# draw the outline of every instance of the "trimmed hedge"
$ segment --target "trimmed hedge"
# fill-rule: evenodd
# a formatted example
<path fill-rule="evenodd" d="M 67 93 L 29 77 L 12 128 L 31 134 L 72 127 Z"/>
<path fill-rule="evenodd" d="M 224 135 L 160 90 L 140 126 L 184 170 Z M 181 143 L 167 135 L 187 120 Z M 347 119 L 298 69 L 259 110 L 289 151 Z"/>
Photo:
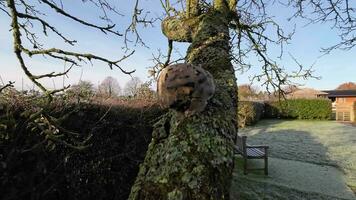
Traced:
<path fill-rule="evenodd" d="M 326 99 L 293 99 L 289 100 L 286 100 L 278 102 L 267 102 L 265 105 L 265 118 L 283 118 L 296 119 L 319 120 L 327 120 L 331 118 L 331 101 Z"/>
<path fill-rule="evenodd" d="M 239 101 L 238 104 L 238 126 L 240 127 L 244 127 L 247 125 L 252 125 L 259 121 L 263 116 L 264 110 L 264 103 L 248 101 Z"/>
<path fill-rule="evenodd" d="M 60 101 L 53 104 L 50 109 L 53 115 L 58 117 L 67 116 L 59 121 L 65 129 L 79 133 L 79 137 L 86 138 L 91 135 L 87 141 L 87 148 L 80 150 L 73 149 L 63 143 L 55 143 L 44 140 L 44 135 L 39 133 L 36 129 L 31 129 L 33 123 L 29 120 L 29 116 L 36 111 L 32 105 L 36 103 L 24 98 L 20 103 L 13 99 L 5 100 L 0 96 L 0 199 L 31 199 L 35 200 L 46 199 L 58 200 L 62 199 L 75 200 L 102 200 L 113 199 L 122 200 L 127 199 L 132 185 L 138 172 L 139 164 L 143 161 L 148 145 L 151 140 L 152 125 L 164 111 L 156 105 L 129 103 L 120 105 L 72 104 Z M 71 142 L 72 137 L 69 138 L 68 134 L 63 133 L 62 140 Z"/>

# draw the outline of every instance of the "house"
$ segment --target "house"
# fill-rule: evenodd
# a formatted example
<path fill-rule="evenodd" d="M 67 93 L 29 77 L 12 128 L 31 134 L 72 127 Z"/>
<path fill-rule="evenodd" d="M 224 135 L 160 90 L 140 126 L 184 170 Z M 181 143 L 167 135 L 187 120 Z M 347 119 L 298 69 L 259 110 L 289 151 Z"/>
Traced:
<path fill-rule="evenodd" d="M 356 90 L 328 90 L 326 91 L 322 91 L 322 93 L 318 94 L 318 98 L 319 97 L 329 98 L 332 102 L 332 107 L 333 119 L 335 119 L 339 121 L 355 121 L 355 117 L 356 115 L 354 105 L 355 107 L 356 101 Z"/>

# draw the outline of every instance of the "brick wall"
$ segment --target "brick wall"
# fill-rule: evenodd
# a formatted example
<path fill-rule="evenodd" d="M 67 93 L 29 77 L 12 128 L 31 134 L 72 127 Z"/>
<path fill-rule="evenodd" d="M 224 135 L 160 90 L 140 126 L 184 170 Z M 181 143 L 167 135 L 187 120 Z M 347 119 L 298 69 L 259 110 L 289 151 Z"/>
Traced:
<path fill-rule="evenodd" d="M 351 121 L 355 121 L 356 115 L 355 107 L 356 105 L 356 97 L 337 97 L 336 100 L 336 120 L 345 121 L 343 120 Z"/>

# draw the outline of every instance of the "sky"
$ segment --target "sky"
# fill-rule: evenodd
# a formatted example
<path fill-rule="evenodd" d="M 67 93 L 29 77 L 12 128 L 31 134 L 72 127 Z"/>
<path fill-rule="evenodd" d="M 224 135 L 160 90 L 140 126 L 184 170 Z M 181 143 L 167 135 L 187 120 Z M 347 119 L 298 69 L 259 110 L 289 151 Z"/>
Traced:
<path fill-rule="evenodd" d="M 291 14 L 291 10 L 280 6 L 270 8 L 271 15 L 287 30 L 291 30 L 296 23 L 296 31 L 291 42 L 284 50 L 285 54 L 281 59 L 276 58 L 277 62 L 285 67 L 288 72 L 298 67 L 289 55 L 291 54 L 303 65 L 308 66 L 313 65 L 314 75 L 322 79 L 294 80 L 304 86 L 322 90 L 334 89 L 343 82 L 356 82 L 356 48 L 349 51 L 337 50 L 323 57 L 319 49 L 338 43 L 337 31 L 330 28 L 330 24 L 318 24 L 305 26 L 306 22 L 302 20 L 297 20 L 290 22 L 286 20 Z M 70 38 L 79 41 L 74 47 L 64 44 L 55 34 L 49 33 L 47 38 L 41 34 L 41 26 L 35 23 L 34 30 L 39 33 L 46 48 L 58 47 L 68 50 L 93 53 L 114 60 L 128 53 L 122 48 L 124 45 L 122 37 L 118 37 L 111 34 L 105 34 L 92 28 L 86 27 L 67 19 L 63 19 L 44 5 L 39 5 L 39 9 L 47 14 L 44 18 L 57 27 L 57 29 Z M 152 63 L 153 54 L 158 55 L 158 48 L 165 54 L 167 50 L 167 40 L 160 30 L 160 23 L 158 19 L 153 27 L 139 28 L 141 37 L 148 47 L 129 45 L 135 50 L 135 54 L 120 64 L 124 69 L 129 70 L 135 69 L 137 71 L 132 75 L 138 77 L 143 81 L 149 80 L 147 72 Z M 28 78 L 24 75 L 12 50 L 12 36 L 10 30 L 10 18 L 0 11 L 0 75 L 3 82 L 15 81 L 15 86 L 19 89 L 31 89 L 33 85 Z M 101 62 L 93 62 L 93 64 L 84 64 L 80 67 L 73 68 L 67 77 L 43 80 L 43 84 L 50 88 L 60 88 L 64 85 L 74 84 L 81 80 L 88 80 L 97 86 L 106 76 L 111 76 L 117 79 L 122 88 L 131 77 L 122 73 L 117 69 L 112 70 L 105 64 Z M 80 1 L 64 0 L 64 9 L 74 15 L 91 22 L 105 25 L 99 18 L 100 12 L 88 3 L 83 5 Z M 65 67 L 64 63 L 41 57 L 24 58 L 31 71 L 36 74 L 55 71 L 62 72 Z M 122 16 L 111 14 L 113 21 L 116 25 L 117 30 L 122 34 L 130 22 L 130 17 L 134 6 L 132 0 L 111 0 L 117 7 Z M 163 11 L 158 1 L 146 0 L 140 0 L 141 7 L 150 12 L 147 16 L 162 17 Z M 261 69 L 257 65 L 242 74 L 236 73 L 239 84 L 250 83 L 250 79 L 253 75 L 261 73 Z M 184 56 L 188 44 L 174 43 L 176 49 Z M 251 57 L 250 60 L 253 64 L 257 63 L 257 58 Z M 277 49 L 271 49 L 273 54 L 277 54 Z M 259 81 L 252 84 L 259 86 Z M 33 0 L 31 2 L 38 2 Z"/>

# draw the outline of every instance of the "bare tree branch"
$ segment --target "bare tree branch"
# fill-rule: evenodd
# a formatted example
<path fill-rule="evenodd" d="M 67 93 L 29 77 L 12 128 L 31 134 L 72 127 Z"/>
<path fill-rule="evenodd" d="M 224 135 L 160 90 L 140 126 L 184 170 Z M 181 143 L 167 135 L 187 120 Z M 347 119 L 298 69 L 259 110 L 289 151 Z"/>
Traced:
<path fill-rule="evenodd" d="M 23 18 L 30 19 L 38 21 L 42 24 L 43 29 L 43 33 L 47 36 L 47 28 L 51 29 L 51 30 L 65 41 L 65 42 L 71 44 L 69 45 L 74 45 L 74 43 L 78 42 L 75 40 L 70 40 L 68 39 L 54 27 L 52 26 L 44 20 L 38 17 L 29 15 L 27 14 L 21 13 L 17 13 L 17 15 L 19 18 Z"/>
<path fill-rule="evenodd" d="M 305 1 L 299 0 L 290 0 L 283 5 L 294 7 L 296 11 L 290 18 L 303 18 L 308 20 L 310 24 L 331 22 L 331 27 L 339 31 L 339 35 L 340 41 L 334 45 L 327 47 L 321 49 L 325 53 L 329 53 L 335 49 L 349 50 L 356 46 L 356 38 L 355 34 L 356 26 L 356 5 L 354 1 L 344 0 L 309 0 Z"/>
<path fill-rule="evenodd" d="M 143 24 L 143 26 L 153 26 L 153 23 L 158 19 L 147 19 L 148 15 L 148 13 L 143 13 L 143 8 L 142 10 L 139 6 L 139 0 L 135 0 L 134 9 L 133 7 L 133 12 L 131 20 L 131 24 L 127 27 L 124 35 L 125 39 L 125 46 L 127 50 L 128 48 L 128 42 L 132 42 L 133 41 L 129 40 L 128 35 L 130 32 L 134 34 L 136 38 L 134 44 L 140 44 L 143 46 L 148 48 L 148 47 L 143 40 L 137 29 L 138 24 Z M 140 16 L 144 14 L 144 16 L 142 17 L 140 17 Z"/>
<path fill-rule="evenodd" d="M 66 12 L 62 9 L 57 6 L 53 3 L 52 3 L 47 0 L 39 0 L 42 2 L 46 4 L 56 11 L 58 13 L 73 20 L 86 26 L 92 27 L 98 29 L 104 33 L 110 32 L 111 33 L 120 36 L 122 36 L 123 35 L 116 31 L 111 30 L 115 27 L 115 24 L 109 25 L 105 27 L 103 26 L 99 26 L 92 23 L 87 22 L 72 15 Z"/>
<path fill-rule="evenodd" d="M 67 51 L 65 51 L 61 49 L 54 48 L 39 50 L 29 50 L 23 47 L 20 47 L 22 51 L 30 56 L 37 55 L 49 55 L 53 57 L 55 57 L 51 54 L 54 53 L 62 55 L 71 56 L 75 58 L 79 61 L 83 61 L 83 59 L 87 59 L 89 61 L 94 60 L 98 60 L 107 63 L 111 70 L 112 68 L 113 70 L 113 66 L 117 67 L 122 73 L 130 75 L 131 74 L 135 72 L 136 70 L 127 71 L 125 70 L 118 64 L 129 57 L 134 54 L 134 50 L 130 52 L 130 53 L 115 61 L 112 61 L 105 58 L 92 54 L 86 53 L 79 53 Z M 64 57 L 56 57 L 54 58 L 62 59 L 66 59 L 66 61 L 74 62 Z"/>
<path fill-rule="evenodd" d="M 3 11 L 7 16 L 11 17 L 10 13 L 6 10 L 6 6 L 5 1 L 0 1 L 0 11 Z"/>
<path fill-rule="evenodd" d="M 74 45 L 77 41 L 69 39 L 53 25 L 48 22 L 42 17 L 46 15 L 37 10 L 35 6 L 24 0 L 6 0 L 6 5 L 4 1 L 0 1 L 0 7 L 7 11 L 12 20 L 11 24 L 12 28 L 14 44 L 14 51 L 22 69 L 31 81 L 43 92 L 48 96 L 51 102 L 52 97 L 51 96 L 57 92 L 64 91 L 67 87 L 55 90 L 49 90 L 37 80 L 45 78 L 53 78 L 67 75 L 73 66 L 79 66 L 81 62 L 96 60 L 106 63 L 112 70 L 114 67 L 118 68 L 121 72 L 130 75 L 136 70 L 126 71 L 118 64 L 132 55 L 133 55 L 134 51 L 131 52 L 117 60 L 110 60 L 103 57 L 88 53 L 81 53 L 55 48 L 43 49 L 43 45 L 38 42 L 37 34 L 30 29 L 34 27 L 33 22 L 37 22 L 42 25 L 42 31 L 47 37 L 47 30 L 51 30 L 65 42 Z M 57 60 L 68 62 L 72 65 L 69 69 L 64 72 L 60 73 L 53 72 L 45 74 L 35 75 L 31 73 L 23 57 L 23 53 L 27 54 L 28 56 L 39 55 L 47 56 Z M 47 5 L 61 15 L 69 18 L 84 25 L 98 29 L 105 33 L 112 33 L 118 36 L 123 36 L 120 34 L 112 30 L 115 25 L 102 26 L 98 26 L 75 17 L 63 10 L 63 5 L 61 1 L 59 7 L 53 0 L 39 0 L 39 2 Z M 89 0 L 92 3 L 103 11 L 102 19 L 109 22 L 110 21 L 106 12 L 108 10 L 120 15 L 118 11 L 105 0 Z M 33 46 L 33 50 L 24 47 L 22 43 L 22 36 L 21 32 L 25 33 L 26 38 Z M 18 7 L 22 12 L 18 11 Z"/>
<path fill-rule="evenodd" d="M 11 82 L 10 80 L 7 84 L 0 87 L 0 93 L 7 88 L 12 87 L 14 86 L 12 85 L 16 82 Z"/>

